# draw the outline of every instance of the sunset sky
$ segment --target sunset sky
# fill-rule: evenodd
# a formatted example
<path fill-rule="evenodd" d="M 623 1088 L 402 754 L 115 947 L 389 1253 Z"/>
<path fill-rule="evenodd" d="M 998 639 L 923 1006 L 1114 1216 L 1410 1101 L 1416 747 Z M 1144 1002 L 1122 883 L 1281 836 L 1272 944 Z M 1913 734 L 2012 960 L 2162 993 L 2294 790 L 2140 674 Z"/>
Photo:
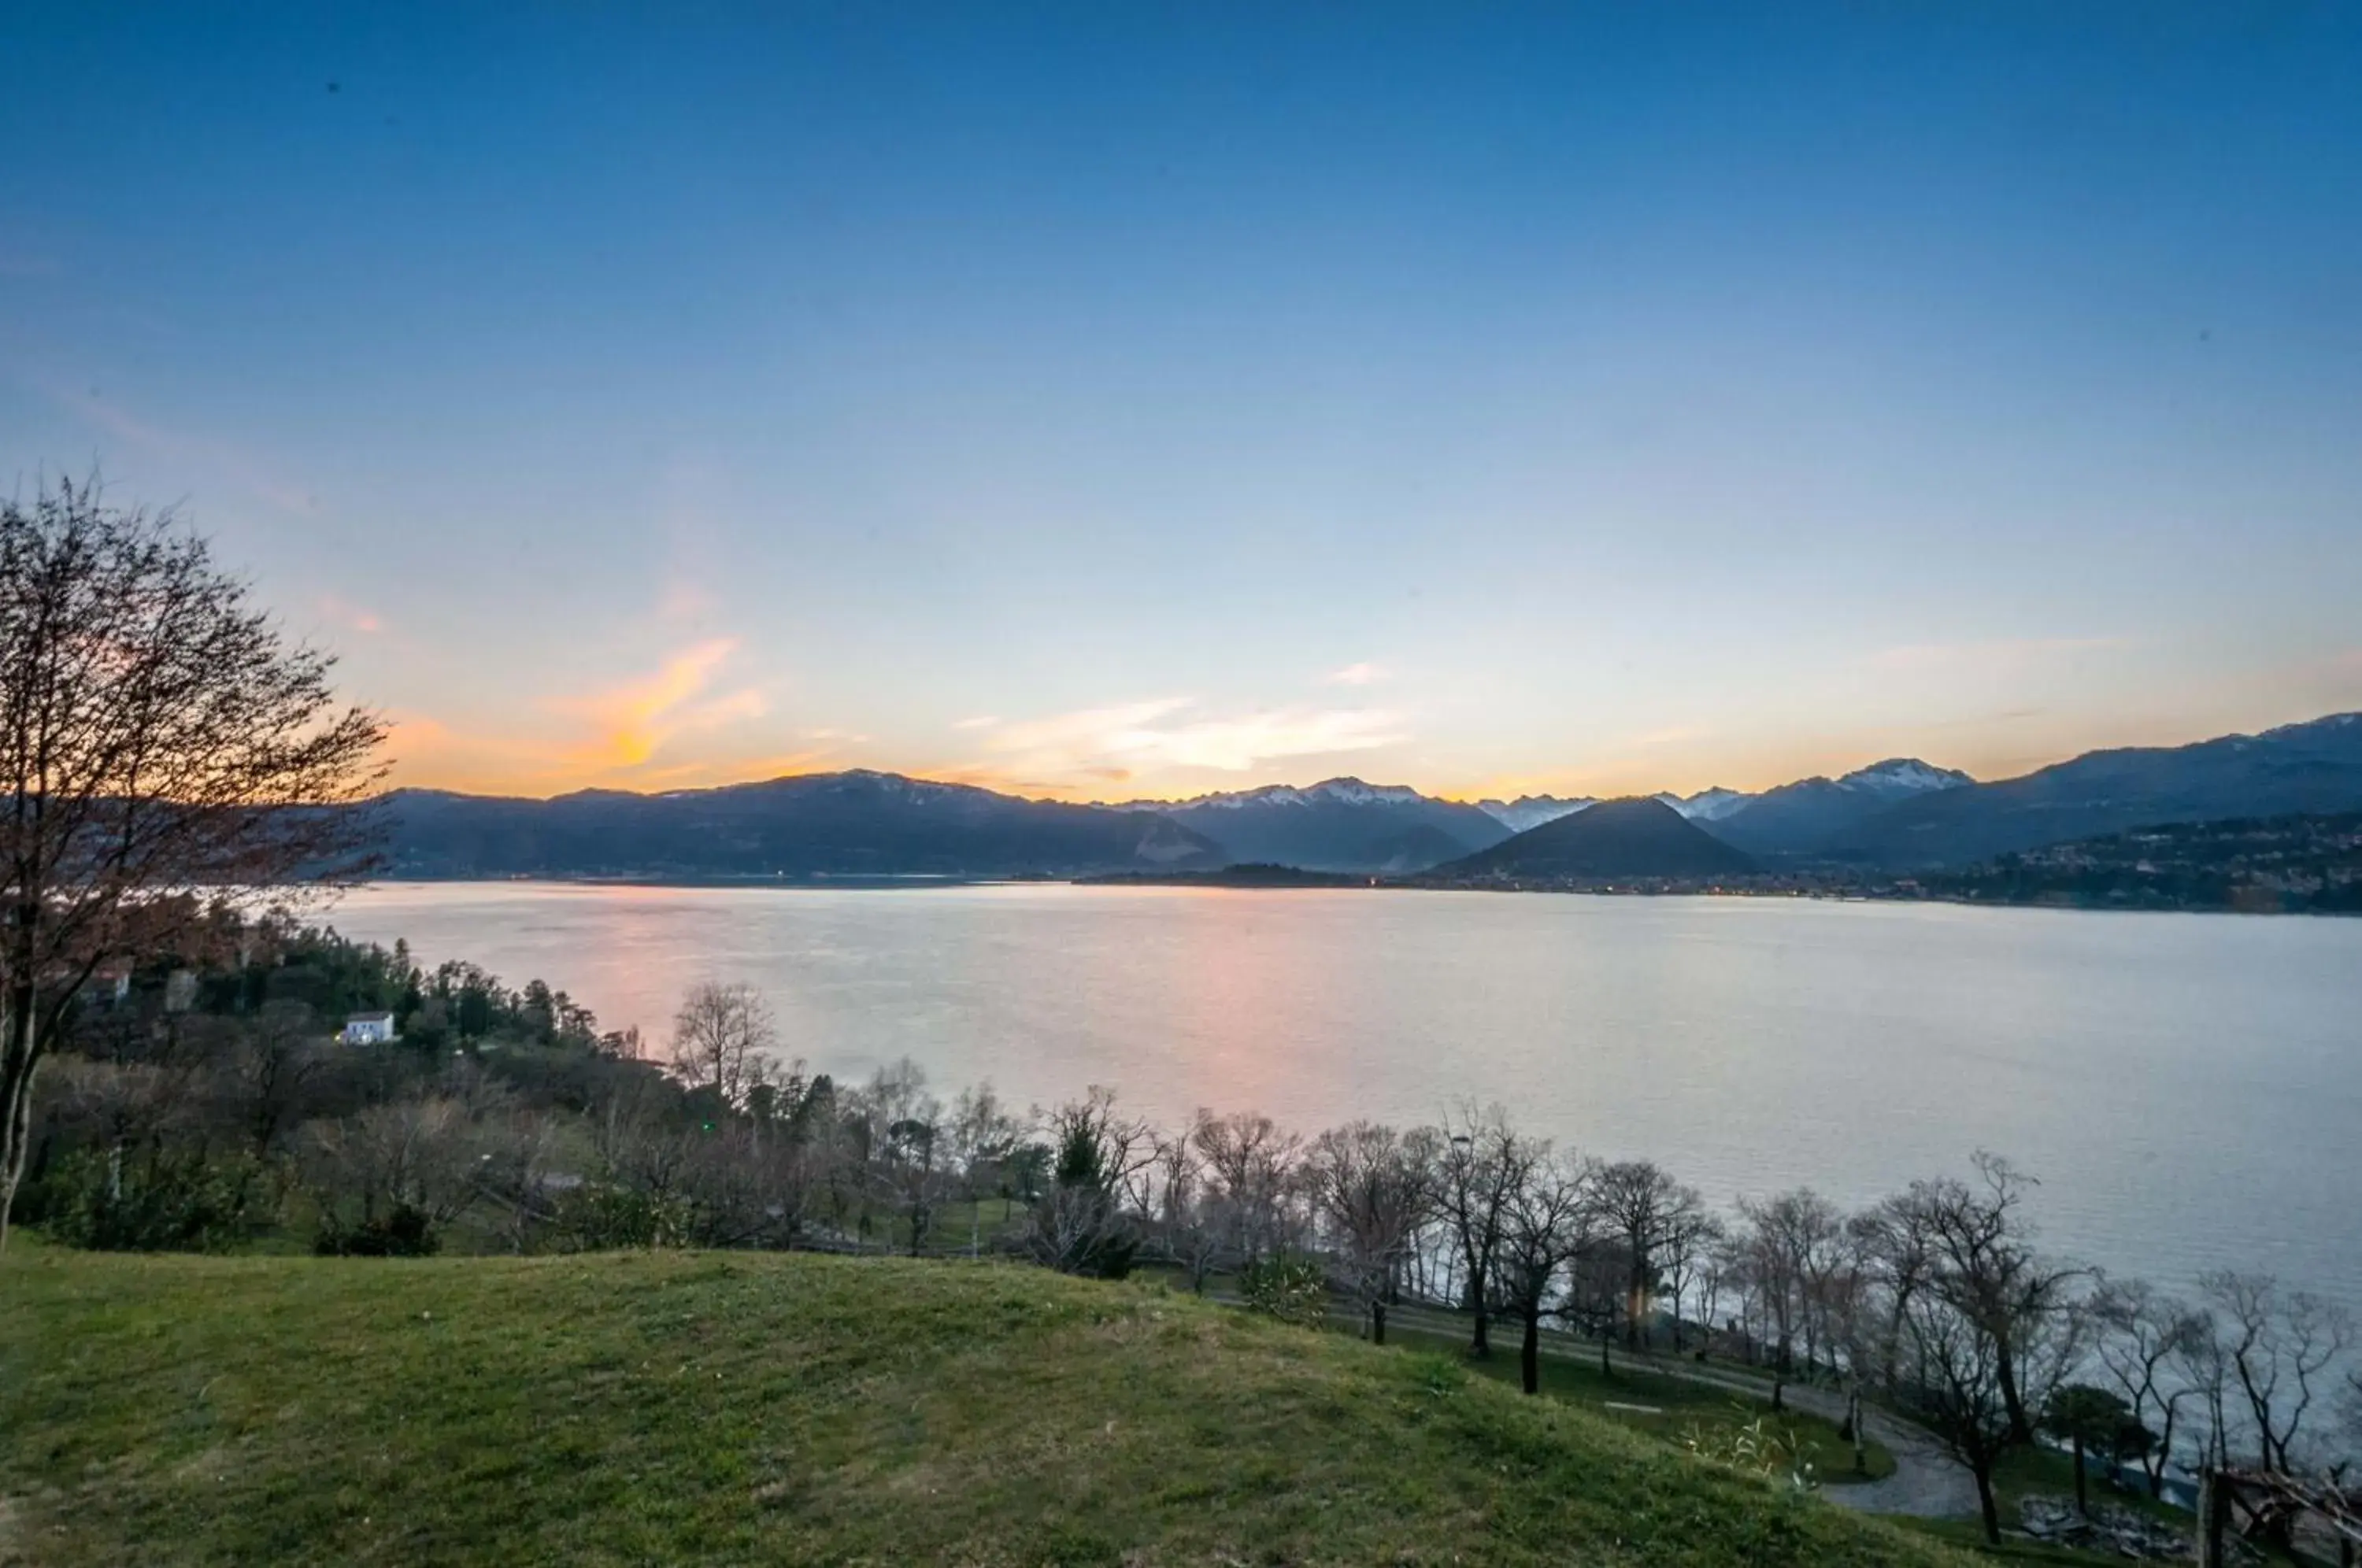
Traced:
<path fill-rule="evenodd" d="M 2179 742 L 2362 706 L 2362 7 L 2291 5 L 1423 6 L 126 6 L 11 0 L 0 38 L 0 479 L 23 496 L 49 474 L 102 469 L 118 502 L 178 502 L 299 630 L 341 650 L 347 688 L 393 716 L 401 781 L 541 795 L 591 784 L 651 790 L 863 765 L 1070 797 L 1165 796 L 1346 773 L 1453 794 L 1755 787 L 1905 753 L 1993 778 L 2102 745 Z"/>

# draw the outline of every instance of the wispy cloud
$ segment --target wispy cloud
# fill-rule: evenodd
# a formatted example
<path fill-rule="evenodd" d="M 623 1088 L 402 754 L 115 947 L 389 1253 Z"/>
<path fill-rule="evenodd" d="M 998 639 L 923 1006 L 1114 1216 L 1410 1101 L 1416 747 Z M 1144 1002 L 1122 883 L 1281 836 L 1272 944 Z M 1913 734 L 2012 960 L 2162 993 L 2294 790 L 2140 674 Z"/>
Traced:
<path fill-rule="evenodd" d="M 1904 645 L 1883 649 L 1871 657 L 1873 664 L 1892 669 L 1925 669 L 1968 666 L 1992 668 L 2022 666 L 2033 662 L 2077 654 L 2120 649 L 2132 646 L 2132 639 L 2105 635 L 1996 639 Z"/>
<path fill-rule="evenodd" d="M 708 695 L 720 670 L 737 650 L 736 639 L 714 637 L 671 655 L 655 673 L 586 697 L 566 700 L 556 705 L 559 711 L 590 720 L 598 728 L 598 736 L 582 749 L 582 760 L 616 767 L 635 767 L 651 760 L 668 741 L 686 733 L 710 731 L 764 714 L 767 707 L 761 690 L 750 686 L 716 695 Z"/>
<path fill-rule="evenodd" d="M 1293 707 L 1228 713 L 1210 712 L 1197 698 L 1167 697 L 1084 710 L 1046 718 L 1000 723 L 985 734 L 986 758 L 960 771 L 966 776 L 1056 781 L 1057 788 L 1076 788 L 1086 782 L 1120 782 L 1162 770 L 1246 771 L 1291 758 L 1361 751 L 1403 743 L 1408 739 L 1403 714 L 1383 710 Z"/>
<path fill-rule="evenodd" d="M 324 619 L 345 629 L 366 635 L 375 635 L 385 630 L 384 619 L 375 612 L 347 600 L 332 591 L 320 596 L 315 604 L 316 613 Z"/>
<path fill-rule="evenodd" d="M 954 723 L 951 727 L 956 731 L 978 731 L 991 728 L 1001 722 L 995 715 L 978 715 L 962 719 Z"/>
<path fill-rule="evenodd" d="M 1323 678 L 1323 684 L 1355 687 L 1367 686 L 1388 679 L 1391 672 L 1379 665 L 1368 662 L 1357 662 L 1332 671 Z"/>
<path fill-rule="evenodd" d="M 97 396 L 50 385 L 42 389 L 50 398 L 117 440 L 171 463 L 206 471 L 280 509 L 308 518 L 318 513 L 317 499 L 274 470 L 258 457 L 230 443 L 153 425 Z"/>

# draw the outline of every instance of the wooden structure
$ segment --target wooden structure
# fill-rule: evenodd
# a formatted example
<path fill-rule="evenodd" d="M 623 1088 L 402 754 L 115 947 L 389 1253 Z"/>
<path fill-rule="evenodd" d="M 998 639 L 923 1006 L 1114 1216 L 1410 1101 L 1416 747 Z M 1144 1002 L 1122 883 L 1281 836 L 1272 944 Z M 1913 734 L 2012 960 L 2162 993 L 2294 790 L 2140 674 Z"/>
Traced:
<path fill-rule="evenodd" d="M 2301 1525 L 2312 1524 L 2337 1545 L 2339 1563 L 2351 1566 L 2362 1546 L 2362 1493 L 2323 1480 L 2310 1480 L 2268 1471 L 2225 1468 L 2206 1471 L 2200 1494 L 2200 1568 L 2229 1568 L 2228 1545 L 2231 1538 L 2293 1542 Z"/>

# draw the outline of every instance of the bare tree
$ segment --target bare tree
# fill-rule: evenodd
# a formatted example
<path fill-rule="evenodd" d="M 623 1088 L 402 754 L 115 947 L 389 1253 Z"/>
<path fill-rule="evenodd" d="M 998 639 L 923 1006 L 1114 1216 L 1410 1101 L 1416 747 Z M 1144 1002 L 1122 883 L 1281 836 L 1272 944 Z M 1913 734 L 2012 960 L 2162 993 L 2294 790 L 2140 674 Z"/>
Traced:
<path fill-rule="evenodd" d="M 1638 1349 L 1645 1337 L 1644 1321 L 1661 1277 L 1669 1239 L 1674 1231 L 1692 1235 L 1705 1212 L 1697 1190 L 1682 1185 L 1651 1161 L 1623 1161 L 1600 1167 L 1595 1184 L 1595 1199 L 1604 1223 L 1622 1239 L 1628 1272 L 1625 1286 L 1622 1314 L 1627 1344 Z"/>
<path fill-rule="evenodd" d="M 1208 1177 L 1208 1165 L 1191 1129 L 1157 1140 L 1154 1165 L 1159 1178 L 1160 1198 L 1157 1228 L 1166 1257 L 1182 1267 L 1193 1293 L 1203 1295 L 1212 1273 L 1223 1256 L 1235 1226 L 1227 1201 Z"/>
<path fill-rule="evenodd" d="M 1671 1326 L 1673 1351 L 1678 1354 L 1683 1350 L 1684 1305 L 1690 1303 L 1693 1286 L 1704 1287 L 1715 1247 L 1725 1233 L 1720 1220 L 1702 1208 L 1673 1219 L 1663 1230 L 1660 1249 L 1665 1286 L 1672 1303 Z M 1711 1306 L 1700 1302 L 1699 1319 L 1710 1335 L 1713 1325 Z"/>
<path fill-rule="evenodd" d="M 907 1227 L 911 1256 L 919 1255 L 954 1166 L 941 1102 L 926 1089 L 924 1072 L 907 1057 L 877 1072 L 863 1099 L 873 1128 L 869 1143 L 871 1174 L 881 1194 L 893 1205 Z"/>
<path fill-rule="evenodd" d="M 1314 1205 L 1339 1242 L 1348 1286 L 1367 1314 L 1373 1343 L 1385 1344 L 1386 1299 L 1400 1269 L 1430 1210 L 1434 1176 L 1434 1134 L 1420 1129 L 1405 1135 L 1389 1127 L 1357 1121 L 1321 1134 L 1312 1144 L 1304 1169 Z"/>
<path fill-rule="evenodd" d="M 1739 1209 L 1744 1226 L 1738 1240 L 1772 1337 L 1772 1409 L 1784 1409 L 1784 1384 L 1793 1368 L 1799 1340 L 1803 1341 L 1808 1368 L 1816 1358 L 1822 1331 L 1821 1304 L 1828 1274 L 1841 1264 L 1845 1221 L 1834 1205 L 1807 1187 L 1763 1199 L 1740 1199 Z"/>
<path fill-rule="evenodd" d="M 1545 1145 L 1521 1145 L 1512 1152 L 1525 1174 L 1504 1205 L 1498 1261 L 1503 1295 L 1522 1320 L 1521 1382 L 1525 1394 L 1539 1393 L 1539 1332 L 1562 1269 L 1595 1243 L 1597 1234 L 1593 1199 L 1594 1167 L 1575 1155 L 1554 1157 Z"/>
<path fill-rule="evenodd" d="M 2174 1376 L 2189 1391 L 2204 1417 L 2205 1431 L 2199 1446 L 2200 1469 L 2214 1468 L 2228 1463 L 2234 1426 L 2231 1408 L 2233 1375 L 2224 1340 L 2213 1314 L 2202 1308 L 2195 1311 L 2196 1331 L 2173 1352 Z"/>
<path fill-rule="evenodd" d="M 690 988 L 675 1017 L 670 1069 L 688 1089 L 711 1091 L 725 1109 L 743 1107 L 750 1091 L 767 1075 L 768 1053 L 776 1046 L 776 1029 L 768 1005 L 751 986 L 707 981 Z"/>
<path fill-rule="evenodd" d="M 1894 1392 L 1903 1371 L 1902 1354 L 1905 1317 L 1932 1277 L 1937 1259 L 1925 1206 L 1909 1194 L 1886 1198 L 1848 1220 L 1849 1231 L 1858 1251 L 1876 1275 L 1885 1318 L 1876 1357 L 1888 1393 Z"/>
<path fill-rule="evenodd" d="M 2201 1288 L 2221 1314 L 2224 1354 L 2248 1410 L 2262 1468 L 2294 1474 L 2304 1465 L 2303 1426 L 2320 1394 L 2324 1374 L 2354 1342 L 2354 1322 L 2344 1308 L 2305 1291 L 2283 1291 L 2270 1275 L 2216 1272 L 2201 1277 Z"/>
<path fill-rule="evenodd" d="M 1848 1400 L 1841 1432 L 1850 1442 L 1856 1474 L 1867 1474 L 1867 1449 L 1863 1407 L 1867 1384 L 1882 1375 L 1882 1360 L 1890 1349 L 1887 1332 L 1888 1320 L 1882 1297 L 1880 1258 L 1871 1238 L 1849 1219 L 1835 1251 L 1837 1264 L 1820 1275 L 1815 1309 L 1823 1320 L 1834 1367 Z"/>
<path fill-rule="evenodd" d="M 2349 1367 L 2345 1374 L 2340 1398 L 2340 1433 L 2346 1450 L 2332 1471 L 2332 1478 L 2342 1485 L 2345 1476 L 2362 1458 L 2362 1367 Z"/>
<path fill-rule="evenodd" d="M 108 958 L 168 953 L 204 931 L 207 908 L 227 900 L 266 902 L 348 883 L 369 868 L 367 824 L 351 810 L 382 773 L 372 762 L 384 733 L 375 714 L 337 704 L 328 656 L 287 639 L 268 613 L 252 606 L 247 584 L 215 567 L 206 542 L 163 515 L 105 506 L 95 482 L 59 481 L 28 504 L 0 502 L 0 834 L 6 918 L 0 924 L 0 1248 L 27 1154 L 32 1083 L 67 1003 Z"/>
<path fill-rule="evenodd" d="M 2203 1392 L 2173 1370 L 2194 1352 L 2200 1340 L 2213 1334 L 2210 1320 L 2140 1279 L 2104 1281 L 2094 1293 L 2091 1306 L 2096 1357 L 2114 1390 L 2122 1397 L 2134 1418 L 2155 1433 L 2157 1441 L 2141 1452 L 2140 1461 L 2152 1499 L 2162 1496 L 2164 1469 L 2169 1461 L 2179 1419 L 2184 1408 Z"/>
<path fill-rule="evenodd" d="M 1301 1136 L 1279 1129 L 1268 1117 L 1248 1111 L 1218 1117 L 1201 1108 L 1190 1134 L 1203 1161 L 1204 1176 L 1219 1214 L 1231 1229 L 1231 1246 L 1240 1264 L 1251 1263 L 1288 1242 L 1290 1228 L 1289 1204 L 1297 1165 L 1303 1151 Z"/>
<path fill-rule="evenodd" d="M 971 1257 L 981 1253 L 981 1203 L 988 1191 L 1005 1189 L 1008 1164 L 1023 1138 L 1023 1124 L 1000 1101 L 988 1080 L 960 1092 L 944 1124 L 951 1170 L 964 1198 L 971 1206 Z"/>
<path fill-rule="evenodd" d="M 298 1120 L 306 1088 L 320 1073 L 324 1060 L 315 1040 L 320 1031 L 310 1007 L 301 1002 L 273 1000 L 260 1009 L 238 1046 L 235 1060 L 235 1083 L 245 1111 L 246 1132 L 256 1158 L 270 1154 L 281 1134 Z"/>
<path fill-rule="evenodd" d="M 2070 1304 L 2074 1285 L 2088 1272 L 2078 1266 L 2047 1261 L 2036 1253 L 2022 1205 L 2033 1181 L 1999 1157 L 1980 1150 L 1974 1158 L 1978 1179 L 1972 1184 L 1950 1178 L 1914 1184 L 1903 1199 L 1927 1242 L 1933 1262 L 1927 1285 L 1992 1338 L 1995 1374 L 2015 1442 L 2032 1441 L 2036 1402 L 2026 1396 L 2019 1364 L 2025 1350 Z"/>
<path fill-rule="evenodd" d="M 1997 1342 L 1971 1319 L 1941 1297 L 1926 1293 L 1915 1298 L 1904 1318 L 1904 1328 L 1912 1344 L 1920 1376 L 1905 1386 L 1904 1408 L 1971 1472 L 1977 1487 L 1982 1525 L 1989 1544 L 2001 1544 L 2001 1525 L 1992 1476 L 2001 1459 L 2018 1444 L 2008 1400 L 2003 1397 Z"/>
<path fill-rule="evenodd" d="M 1446 1119 L 1439 1164 L 1438 1206 L 1462 1259 L 1464 1298 L 1473 1319 L 1470 1353 L 1477 1357 L 1489 1357 L 1489 1317 L 1498 1282 L 1498 1264 L 1511 1198 L 1529 1176 L 1539 1152 L 1537 1146 L 1518 1136 L 1501 1106 L 1480 1109 L 1466 1104 Z"/>
<path fill-rule="evenodd" d="M 312 1123 L 314 1183 L 326 1222 L 333 1228 L 366 1233 L 381 1226 L 415 1225 L 418 1242 L 473 1206 L 480 1195 L 478 1168 L 484 1155 L 469 1107 L 459 1099 L 444 1094 L 377 1104 L 340 1121 Z"/>
<path fill-rule="evenodd" d="M 1993 1493 L 1993 1469 L 2007 1452 L 2034 1442 L 2033 1412 L 2043 1411 L 2084 1356 L 2092 1316 L 2073 1287 L 2089 1271 L 2044 1260 L 2033 1252 L 2018 1208 L 2027 1180 L 1995 1157 L 1979 1154 L 1977 1185 L 1950 1180 L 1915 1183 L 1893 1211 L 1927 1242 L 1929 1267 L 1901 1319 L 1910 1345 L 1911 1373 L 1899 1380 L 1901 1403 L 1944 1442 L 1975 1477 L 1987 1539 L 1999 1543 L 1999 1518 Z"/>

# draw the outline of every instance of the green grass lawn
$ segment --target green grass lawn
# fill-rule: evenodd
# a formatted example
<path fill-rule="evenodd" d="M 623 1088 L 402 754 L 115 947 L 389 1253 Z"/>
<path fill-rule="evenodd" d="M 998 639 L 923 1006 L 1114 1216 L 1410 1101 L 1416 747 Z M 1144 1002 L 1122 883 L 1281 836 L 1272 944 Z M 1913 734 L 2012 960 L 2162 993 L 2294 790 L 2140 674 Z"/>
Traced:
<path fill-rule="evenodd" d="M 1893 1474 L 1893 1457 L 1882 1444 L 1866 1443 L 1866 1474 L 1855 1475 L 1851 1448 L 1832 1422 L 1795 1410 L 1772 1416 L 1767 1401 L 1639 1368 L 1622 1366 L 1604 1376 L 1591 1353 L 1577 1356 L 1544 1355 L 1540 1364 L 1542 1393 L 1664 1441 L 1684 1445 L 1693 1431 L 1707 1436 L 1761 1419 L 1790 1436 L 1800 1451 L 1810 1457 L 1823 1484 L 1841 1485 L 1882 1479 Z M 1517 1389 L 1520 1380 L 1517 1324 L 1497 1331 L 1491 1358 L 1464 1363 L 1471 1370 Z M 1389 1346 L 1457 1357 L 1465 1356 L 1464 1337 L 1396 1326 L 1388 1331 Z"/>
<path fill-rule="evenodd" d="M 624 1253 L 537 1259 L 146 1258 L 77 1254 L 34 1244 L 0 1262 L 0 1562 L 42 1564 L 334 1562 L 1518 1562 L 1911 1565 L 1964 1562 L 1946 1546 L 1705 1465 L 1559 1399 L 1526 1399 L 1458 1360 L 1291 1329 L 1147 1286 L 1092 1284 L 1006 1264 L 745 1254 Z"/>

